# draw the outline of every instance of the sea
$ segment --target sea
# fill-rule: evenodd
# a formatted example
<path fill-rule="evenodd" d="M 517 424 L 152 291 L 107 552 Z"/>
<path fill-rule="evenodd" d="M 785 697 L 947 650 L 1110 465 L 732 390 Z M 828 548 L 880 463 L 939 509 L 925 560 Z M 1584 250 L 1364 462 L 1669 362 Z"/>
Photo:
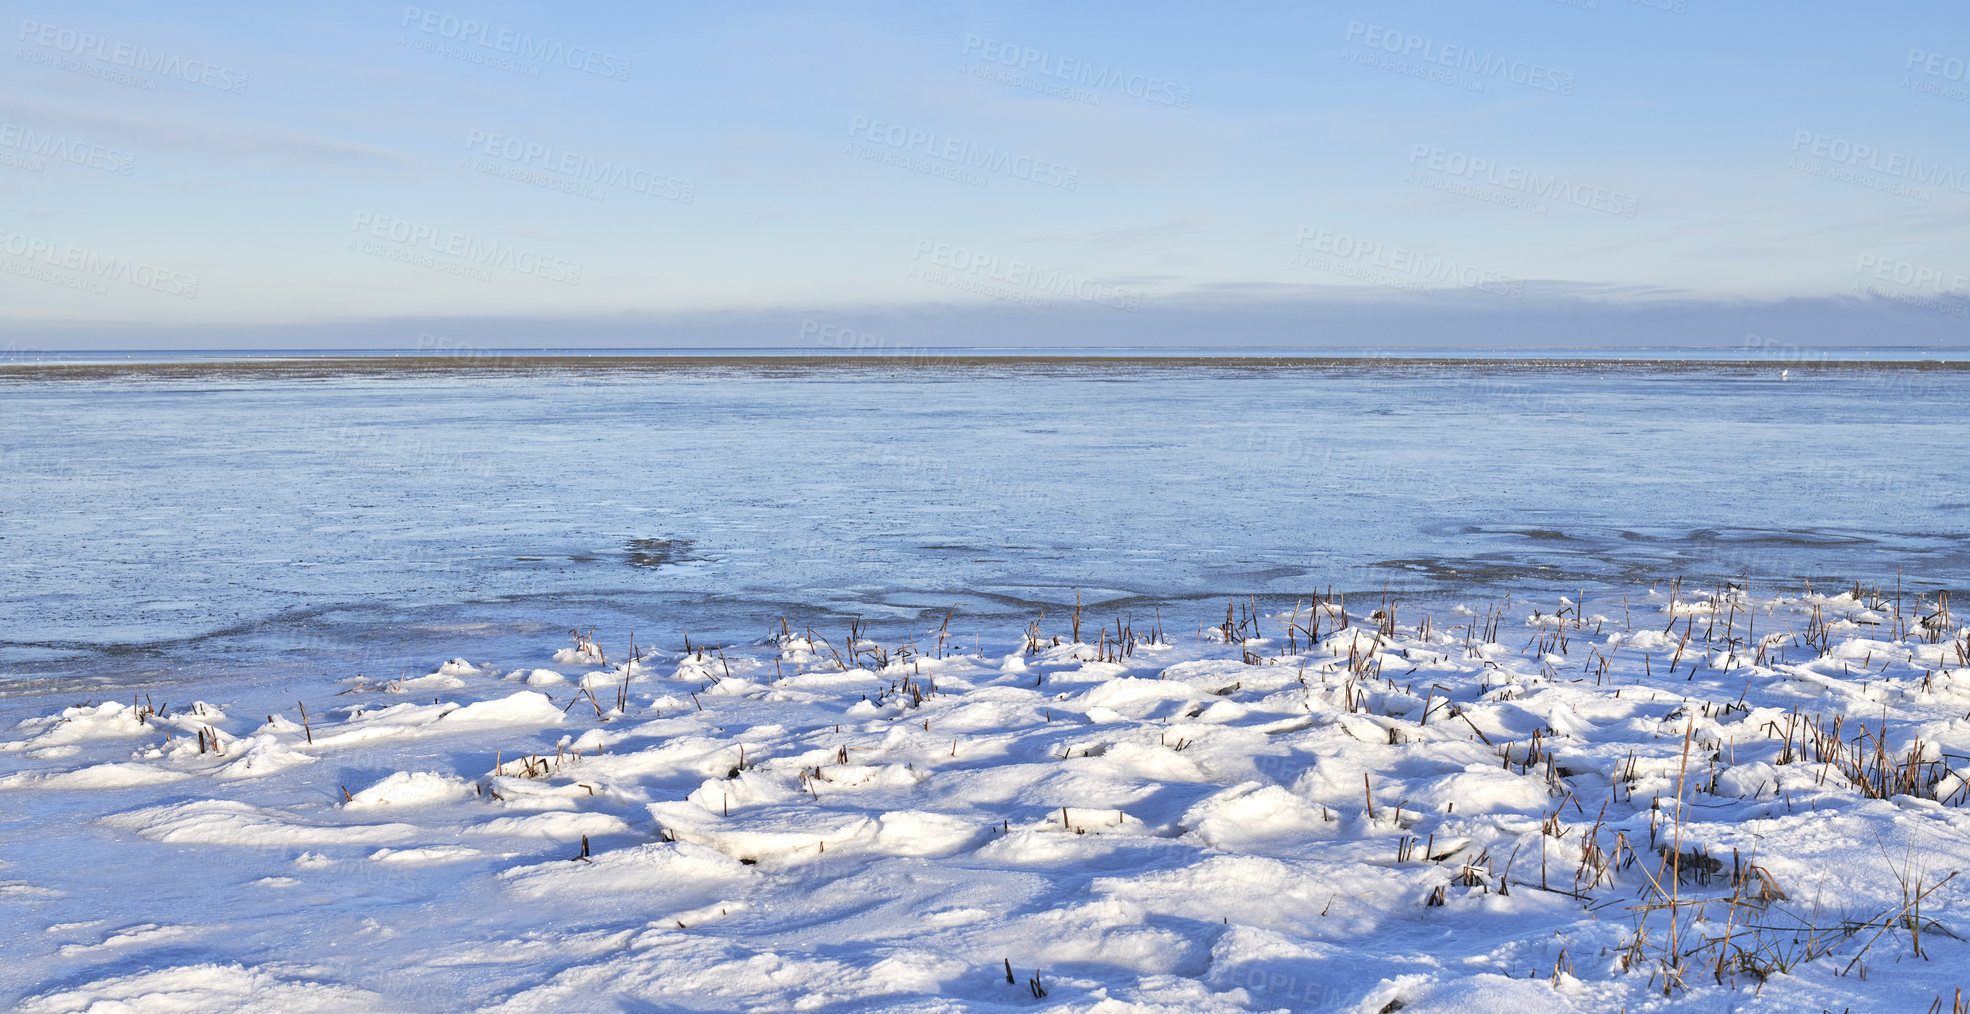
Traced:
<path fill-rule="evenodd" d="M 1970 584 L 1970 349 L 1054 349 L 783 350 L 47 353 L 0 358 L 0 699 L 124 694 L 154 686 L 311 685 L 428 673 L 452 656 L 502 668 L 536 665 L 580 631 L 612 651 L 722 647 L 804 628 L 1004 650 L 1032 621 L 1063 630 L 1078 604 L 1084 626 L 1181 629 L 1219 624 L 1228 608 L 1284 611 L 1317 595 L 1361 609 L 1556 608 L 1562 596 L 1607 615 L 1653 588 L 1834 591 L 1857 584 L 1929 595 Z"/>

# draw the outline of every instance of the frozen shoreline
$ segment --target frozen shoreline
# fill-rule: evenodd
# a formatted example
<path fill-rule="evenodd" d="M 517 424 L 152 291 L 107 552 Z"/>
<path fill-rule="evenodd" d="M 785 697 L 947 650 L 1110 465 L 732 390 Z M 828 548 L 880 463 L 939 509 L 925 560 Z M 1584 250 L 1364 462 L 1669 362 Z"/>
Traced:
<path fill-rule="evenodd" d="M 1581 620 L 1571 602 L 1478 603 L 1430 617 L 1369 601 L 1250 618 L 1239 605 L 1225 629 L 1143 631 L 1088 613 L 1074 643 L 1069 618 L 1053 615 L 974 654 L 926 630 L 910 645 L 796 631 L 755 643 L 623 659 L 607 645 L 542 645 L 535 659 L 451 663 L 410 679 L 252 688 L 206 701 L 69 701 L 0 734 L 0 814 L 8 831 L 0 894 L 20 935 L 0 987 L 32 1011 L 121 999 L 142 1010 L 170 999 L 201 1009 L 1033 1009 L 1171 1010 L 1629 1009 L 1923 1008 L 1952 989 L 1965 884 L 1942 879 L 1970 863 L 1961 804 L 1970 793 L 1970 641 L 1933 601 L 1876 593 L 1751 598 L 1664 589 L 1592 592 Z M 1688 989 L 1663 998 L 1661 957 L 1673 923 Z M 1655 905 L 1639 938 L 1634 904 Z"/>
<path fill-rule="evenodd" d="M 46 353 L 0 357 L 0 383 L 17 384 L 235 379 L 260 381 L 488 376 L 677 376 L 734 374 L 834 376 L 873 372 L 1000 374 L 1004 375 L 1143 373 L 1400 375 L 1422 371 L 1468 372 L 1477 374 L 1656 373 L 1774 376 L 1780 370 L 1810 373 L 1916 374 L 1954 379 L 1970 369 L 1970 349 L 1955 347 L 1819 347 L 1777 345 L 1734 348 L 1618 348 L 1188 349 L 986 349 L 926 346 L 644 350 L 616 349 L 576 350 L 472 348 L 362 352 Z"/>

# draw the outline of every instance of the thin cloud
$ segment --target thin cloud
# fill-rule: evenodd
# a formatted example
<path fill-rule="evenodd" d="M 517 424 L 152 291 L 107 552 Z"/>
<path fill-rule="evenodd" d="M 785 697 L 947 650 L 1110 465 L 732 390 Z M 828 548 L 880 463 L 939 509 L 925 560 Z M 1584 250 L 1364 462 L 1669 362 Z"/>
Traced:
<path fill-rule="evenodd" d="M 184 150 L 242 158 L 321 165 L 325 162 L 367 167 L 401 167 L 422 165 L 426 160 L 401 150 L 279 127 L 250 123 L 221 123 L 181 117 L 169 119 L 129 116 L 88 107 L 8 97 L 0 97 L 0 118 L 26 120 L 48 125 L 50 130 L 115 140 L 150 150 Z"/>

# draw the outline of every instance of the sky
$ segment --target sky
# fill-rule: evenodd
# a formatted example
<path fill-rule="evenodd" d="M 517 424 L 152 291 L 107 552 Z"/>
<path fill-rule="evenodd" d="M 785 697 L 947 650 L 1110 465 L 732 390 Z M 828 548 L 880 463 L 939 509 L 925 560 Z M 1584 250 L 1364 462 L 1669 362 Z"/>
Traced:
<path fill-rule="evenodd" d="M 695 346 L 1579 344 L 1970 344 L 1970 11 L 1959 4 L 1622 0 L 1184 5 L 1144 3 L 650 4 L 58 4 L 7 4 L 0 68 L 0 354 L 42 348 Z"/>

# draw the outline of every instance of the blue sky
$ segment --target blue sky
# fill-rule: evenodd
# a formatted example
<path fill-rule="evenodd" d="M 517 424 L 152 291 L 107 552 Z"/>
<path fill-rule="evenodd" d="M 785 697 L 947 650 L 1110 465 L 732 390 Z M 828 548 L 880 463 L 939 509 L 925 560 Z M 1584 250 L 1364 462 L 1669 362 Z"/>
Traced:
<path fill-rule="evenodd" d="M 298 5 L 9 4 L 0 76 L 0 323 L 17 343 L 317 343 L 408 344 L 441 328 L 450 342 L 541 344 L 794 344 L 818 337 L 805 320 L 898 342 L 1068 340 L 1080 329 L 1236 344 L 1251 320 L 1309 344 L 1375 344 L 1377 322 L 1483 320 L 1485 341 L 1511 335 L 1515 321 L 1570 320 L 1582 343 L 1615 316 L 1714 311 L 1707 338 L 1837 319 L 1861 342 L 1885 329 L 1937 342 L 1965 332 L 1970 280 L 1970 12 L 1955 4 L 1727 3 L 1717 0 L 1519 0 L 1515 2 L 1264 5 L 1041 4 L 735 5 L 366 4 Z"/>

